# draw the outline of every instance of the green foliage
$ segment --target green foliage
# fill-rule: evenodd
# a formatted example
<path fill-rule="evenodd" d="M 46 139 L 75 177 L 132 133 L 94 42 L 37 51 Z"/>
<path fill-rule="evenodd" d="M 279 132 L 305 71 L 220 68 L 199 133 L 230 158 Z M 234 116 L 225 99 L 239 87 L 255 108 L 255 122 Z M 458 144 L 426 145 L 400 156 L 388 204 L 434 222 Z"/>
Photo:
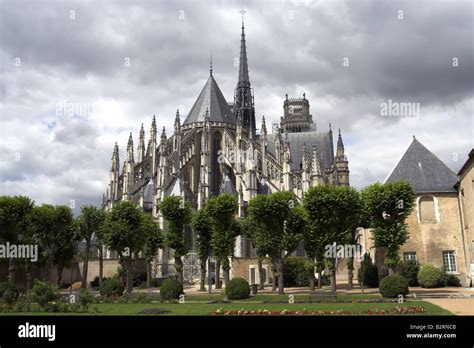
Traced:
<path fill-rule="evenodd" d="M 409 282 L 409 286 L 418 286 L 418 273 L 420 269 L 420 267 L 417 261 L 415 260 L 414 260 L 403 261 L 402 266 L 401 275 L 405 277 L 408 281 Z"/>
<path fill-rule="evenodd" d="M 358 277 L 360 285 L 361 283 L 365 287 L 374 287 L 374 288 L 378 287 L 378 271 L 377 266 L 373 263 L 371 258 L 369 254 L 365 252 L 363 260 L 361 263 L 361 266 L 358 272 Z"/>
<path fill-rule="evenodd" d="M 455 287 L 459 287 L 461 286 L 460 279 L 454 275 L 450 274 L 452 275 L 446 275 L 445 279 L 446 281 L 446 285 L 449 286 Z"/>
<path fill-rule="evenodd" d="M 83 311 L 86 312 L 87 312 L 90 304 L 95 302 L 95 297 L 85 288 L 83 288 L 79 290 L 78 295 L 78 302 L 81 306 Z"/>
<path fill-rule="evenodd" d="M 151 214 L 145 213 L 141 213 L 140 228 L 140 232 L 145 238 L 144 245 L 142 249 L 144 255 L 147 260 L 151 263 L 153 257 L 155 256 L 159 248 L 163 246 L 163 235 L 158 223 L 155 220 Z"/>
<path fill-rule="evenodd" d="M 395 298 L 401 295 L 405 296 L 409 293 L 408 284 L 408 280 L 400 275 L 396 274 L 394 275 L 390 275 L 384 278 L 380 283 L 379 291 L 384 298 Z"/>
<path fill-rule="evenodd" d="M 19 296 L 18 291 L 15 285 L 11 282 L 4 282 L 0 283 L 0 300 L 4 302 L 6 304 L 11 306 L 12 305 L 16 302 Z"/>
<path fill-rule="evenodd" d="M 174 250 L 174 256 L 177 257 L 184 256 L 188 251 L 184 231 L 184 227 L 191 222 L 192 215 L 190 206 L 187 202 L 183 202 L 183 198 L 176 196 L 168 196 L 162 201 L 159 208 L 163 216 L 167 223 L 167 227 L 164 232 L 165 241 L 166 245 Z"/>
<path fill-rule="evenodd" d="M 160 288 L 160 297 L 162 301 L 167 301 L 179 299 L 179 296 L 184 293 L 182 283 L 177 280 L 176 278 L 172 277 L 173 278 L 169 278 L 164 281 Z"/>
<path fill-rule="evenodd" d="M 59 301 L 60 297 L 59 291 L 57 286 L 47 282 L 43 282 L 37 279 L 36 279 L 31 290 L 29 295 L 30 297 L 30 301 L 37 303 L 44 309 L 50 302 L 55 302 Z"/>
<path fill-rule="evenodd" d="M 221 195 L 211 198 L 207 203 L 205 207 L 206 213 L 209 216 L 212 228 L 211 235 L 211 244 L 214 256 L 220 262 L 223 269 L 226 273 L 230 268 L 229 260 L 228 257 L 233 255 L 234 239 L 241 232 L 241 227 L 235 216 L 238 210 L 238 203 L 236 197 L 228 194 L 221 194 Z"/>
<path fill-rule="evenodd" d="M 0 241 L 13 243 L 24 242 L 29 232 L 30 216 L 34 203 L 31 199 L 25 196 L 0 196 Z"/>
<path fill-rule="evenodd" d="M 100 295 L 106 297 L 117 297 L 122 296 L 123 293 L 125 288 L 123 283 L 120 279 L 116 278 L 111 278 L 103 281 L 99 288 Z"/>
<path fill-rule="evenodd" d="M 192 221 L 192 226 L 196 236 L 196 248 L 198 256 L 201 261 L 207 259 L 210 253 L 211 249 L 212 222 L 210 215 L 206 209 L 201 209 L 194 214 Z"/>
<path fill-rule="evenodd" d="M 434 266 L 430 264 L 423 264 L 420 268 L 418 275 L 418 282 L 421 287 L 426 288 L 432 288 L 441 287 L 445 286 L 445 277 L 444 273 L 441 269 Z"/>
<path fill-rule="evenodd" d="M 231 300 L 245 299 L 249 298 L 250 292 L 250 288 L 249 284 L 245 279 L 241 278 L 233 278 L 233 279 L 229 281 L 228 285 L 226 286 L 225 291 L 227 298 Z"/>
<path fill-rule="evenodd" d="M 81 206 L 81 213 L 78 219 L 78 229 L 79 239 L 83 239 L 90 244 L 93 234 L 99 230 L 105 218 L 104 212 L 98 209 L 94 206 Z"/>
<path fill-rule="evenodd" d="M 376 183 L 365 188 L 362 192 L 365 208 L 370 220 L 369 224 L 372 229 L 373 238 L 376 246 L 385 248 L 386 252 L 386 258 L 385 263 L 388 267 L 393 269 L 400 261 L 398 254 L 399 248 L 407 241 L 409 237 L 406 219 L 412 211 L 414 206 L 415 194 L 409 182 L 405 181 L 399 181 L 397 182 L 389 182 L 384 184 Z"/>
<path fill-rule="evenodd" d="M 310 285 L 310 280 L 312 275 L 311 264 L 307 258 L 299 257 L 288 257 L 285 261 L 283 266 L 284 270 L 284 282 L 286 286 L 296 287 L 305 287 Z"/>

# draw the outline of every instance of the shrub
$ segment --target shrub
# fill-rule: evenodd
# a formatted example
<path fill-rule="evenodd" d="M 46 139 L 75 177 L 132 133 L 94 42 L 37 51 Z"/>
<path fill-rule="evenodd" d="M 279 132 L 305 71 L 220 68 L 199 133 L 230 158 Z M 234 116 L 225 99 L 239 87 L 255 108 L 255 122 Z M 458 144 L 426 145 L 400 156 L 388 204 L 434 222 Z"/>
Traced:
<path fill-rule="evenodd" d="M 160 296 L 161 300 L 168 300 L 179 299 L 179 296 L 184 293 L 183 289 L 183 285 L 175 278 L 167 278 L 163 283 L 160 288 Z"/>
<path fill-rule="evenodd" d="M 366 253 L 365 252 L 361 266 L 358 272 L 358 277 L 359 283 L 365 287 L 378 287 L 379 284 L 378 279 L 378 270 L 376 265 L 372 261 L 370 254 Z"/>
<path fill-rule="evenodd" d="M 447 286 L 458 287 L 460 287 L 461 286 L 460 279 L 453 275 L 447 275 L 446 278 L 446 282 Z"/>
<path fill-rule="evenodd" d="M 424 264 L 426 265 L 422 265 L 418 274 L 418 282 L 422 288 L 432 288 L 441 287 L 445 286 L 445 278 L 444 273 L 441 269 L 429 264 Z"/>
<path fill-rule="evenodd" d="M 395 298 L 399 295 L 403 295 L 403 296 L 407 295 L 409 291 L 408 286 L 408 280 L 402 276 L 396 274 L 394 275 L 390 275 L 384 278 L 380 283 L 379 291 L 384 298 Z"/>
<path fill-rule="evenodd" d="M 241 299 L 245 299 L 249 298 L 250 292 L 250 288 L 249 284 L 245 279 L 241 278 L 232 278 L 234 279 L 230 280 L 225 290 L 227 298 L 232 300 Z"/>
<path fill-rule="evenodd" d="M 90 283 L 90 287 L 95 289 L 98 288 L 99 288 L 99 276 L 96 276 L 93 280 L 93 281 L 88 282 Z M 108 279 L 107 277 L 103 277 L 102 280 L 103 281 L 107 280 Z"/>
<path fill-rule="evenodd" d="M 49 303 L 58 301 L 60 297 L 59 291 L 56 285 L 45 282 L 40 281 L 36 279 L 32 288 L 30 292 L 30 296 L 31 302 L 36 302 L 41 306 L 39 307 L 45 308 Z"/>
<path fill-rule="evenodd" d="M 0 284 L 0 300 L 1 300 L 6 304 L 10 306 L 16 302 L 19 296 L 18 291 L 15 286 L 12 282 L 3 282 L 1 283 Z"/>
<path fill-rule="evenodd" d="M 134 273 L 132 283 L 133 283 L 133 287 L 138 287 L 142 284 L 145 283 L 146 285 L 147 275 L 146 271 L 143 272 L 138 272 Z"/>
<path fill-rule="evenodd" d="M 121 279 L 115 278 L 111 278 L 102 282 L 102 283 L 99 288 L 100 295 L 106 297 L 110 297 L 121 296 L 123 293 L 125 288 L 123 283 Z"/>
<path fill-rule="evenodd" d="M 307 258 L 299 257 L 288 257 L 285 261 L 283 266 L 284 272 L 284 282 L 285 286 L 295 286 L 302 287 L 309 286 L 310 282 L 311 274 L 311 268 L 309 260 Z"/>
<path fill-rule="evenodd" d="M 78 302 L 81 306 L 83 311 L 87 312 L 88 310 L 89 304 L 94 303 L 95 299 L 95 298 L 87 289 L 81 288 L 78 294 Z"/>
<path fill-rule="evenodd" d="M 420 267 L 417 261 L 415 260 L 409 260 L 404 262 L 403 261 L 402 267 L 401 274 L 408 280 L 409 286 L 418 286 L 418 274 Z"/>

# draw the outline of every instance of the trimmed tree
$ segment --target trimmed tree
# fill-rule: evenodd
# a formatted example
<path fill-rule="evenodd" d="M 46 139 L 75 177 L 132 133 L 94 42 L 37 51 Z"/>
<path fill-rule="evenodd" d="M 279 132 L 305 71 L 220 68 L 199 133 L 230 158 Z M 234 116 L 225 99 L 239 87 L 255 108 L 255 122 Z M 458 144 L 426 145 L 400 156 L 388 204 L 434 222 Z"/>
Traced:
<path fill-rule="evenodd" d="M 270 257 L 274 268 L 276 272 L 275 276 L 278 280 L 278 294 L 284 294 L 283 269 L 283 264 L 286 257 L 297 248 L 299 242 L 302 238 L 302 234 L 305 226 L 304 212 L 301 206 L 295 201 L 292 192 L 283 191 L 265 195 L 258 195 L 250 200 L 248 208 L 249 217 L 256 227 L 251 234 L 255 245 L 263 252 L 266 251 Z"/>
<path fill-rule="evenodd" d="M 388 269 L 390 275 L 394 274 L 396 266 L 400 263 L 399 252 L 400 247 L 408 240 L 409 236 L 406 220 L 414 208 L 415 193 L 412 188 L 410 183 L 406 181 L 399 181 L 397 182 L 389 182 L 384 184 L 376 183 L 367 187 L 362 191 L 362 195 L 365 207 L 370 217 L 370 225 L 374 241 L 375 247 L 380 247 L 385 249 L 385 258 L 384 262 Z"/>
<path fill-rule="evenodd" d="M 167 225 L 164 231 L 165 244 L 169 247 L 173 249 L 174 263 L 175 268 L 178 280 L 183 284 L 184 280 L 183 271 L 183 264 L 182 257 L 186 255 L 188 251 L 188 248 L 186 242 L 184 230 L 185 226 L 191 222 L 192 214 L 190 205 L 180 197 L 172 195 L 164 198 L 159 207 L 162 214 L 167 223 Z"/>
<path fill-rule="evenodd" d="M 240 232 L 241 230 L 239 222 L 237 222 L 236 215 L 238 211 L 237 197 L 225 193 L 212 198 L 207 203 L 205 209 L 209 215 L 212 225 L 211 244 L 214 256 L 220 264 L 223 270 L 224 280 L 225 287 L 229 282 L 230 263 L 229 258 L 233 256 L 234 240 Z M 216 279 L 216 284 L 218 283 L 219 279 Z"/>
<path fill-rule="evenodd" d="M 105 223 L 105 237 L 106 245 L 111 249 L 118 252 L 121 263 L 125 265 L 126 279 L 126 292 L 131 294 L 132 288 L 132 257 L 134 253 L 138 253 L 141 249 L 145 242 L 145 236 L 141 230 L 141 212 L 135 203 L 128 201 L 122 201 L 114 205 Z"/>
<path fill-rule="evenodd" d="M 303 204 L 307 213 L 308 225 L 308 229 L 314 229 L 313 234 L 324 236 L 323 239 L 325 250 L 325 258 L 330 262 L 331 280 L 331 291 L 336 292 L 336 264 L 338 256 L 334 251 L 333 244 L 340 245 L 347 243 L 359 223 L 362 210 L 362 204 L 359 193 L 352 187 L 327 185 L 329 186 L 319 186 L 310 188 L 303 197 Z"/>
<path fill-rule="evenodd" d="M 151 214 L 146 213 L 142 212 L 141 214 L 140 229 L 140 233 L 145 236 L 145 241 L 143 246 L 142 251 L 147 263 L 147 287 L 150 288 L 152 287 L 151 280 L 151 264 L 154 258 L 158 251 L 158 249 L 162 247 L 163 243 L 163 235 L 159 225 Z"/>
<path fill-rule="evenodd" d="M 197 252 L 200 262 L 200 287 L 199 291 L 205 291 L 206 275 L 206 260 L 210 257 L 211 247 L 212 223 L 211 219 L 206 209 L 201 209 L 194 214 L 192 222 L 192 226 L 195 233 L 196 239 L 196 248 Z"/>
<path fill-rule="evenodd" d="M 104 217 L 103 211 L 99 210 L 94 206 L 88 205 L 90 206 L 81 206 L 81 213 L 78 219 L 78 237 L 86 242 L 85 248 L 83 264 L 82 284 L 81 287 L 86 289 L 87 285 L 88 264 L 90 251 L 92 244 L 92 240 L 93 236 L 97 234 L 103 223 Z"/>

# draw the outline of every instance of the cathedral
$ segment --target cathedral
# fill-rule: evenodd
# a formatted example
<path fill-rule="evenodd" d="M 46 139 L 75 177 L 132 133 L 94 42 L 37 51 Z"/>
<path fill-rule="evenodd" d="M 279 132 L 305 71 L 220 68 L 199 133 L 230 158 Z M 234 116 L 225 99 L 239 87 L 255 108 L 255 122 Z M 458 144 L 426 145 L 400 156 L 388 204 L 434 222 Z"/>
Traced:
<path fill-rule="evenodd" d="M 345 155 L 342 137 L 339 130 L 335 152 L 331 125 L 324 131 L 317 127 L 310 112 L 310 104 L 305 94 L 297 98 L 284 97 L 282 115 L 279 124 L 273 124 L 271 134 L 262 115 L 260 129 L 257 133 L 254 95 L 249 76 L 244 23 L 242 21 L 238 79 L 233 97 L 230 101 L 224 97 L 214 77 L 211 63 L 208 79 L 187 116 L 182 122 L 180 112 L 176 111 L 173 135 L 167 135 L 164 126 L 160 134 L 154 116 L 152 122 L 147 144 L 143 124 L 139 134 L 136 152 L 132 133 L 129 138 L 122 169 L 120 170 L 119 148 L 116 142 L 113 152 L 109 187 L 103 197 L 103 209 L 110 210 L 115 203 L 122 200 L 133 200 L 146 212 L 152 213 L 163 227 L 163 219 L 159 210 L 160 202 L 169 195 L 181 196 L 195 209 L 201 209 L 209 198 L 224 192 L 238 196 L 239 216 L 244 217 L 249 200 L 254 196 L 284 190 L 293 192 L 295 199 L 300 200 L 309 187 L 328 184 L 349 186 L 348 160 Z M 170 250 L 160 250 L 157 256 L 155 271 L 157 276 L 166 275 L 173 272 Z M 249 241 L 242 235 L 236 239 L 234 256 L 239 257 L 248 257 L 254 254 Z M 192 232 L 186 232 L 190 251 L 194 246 Z"/>

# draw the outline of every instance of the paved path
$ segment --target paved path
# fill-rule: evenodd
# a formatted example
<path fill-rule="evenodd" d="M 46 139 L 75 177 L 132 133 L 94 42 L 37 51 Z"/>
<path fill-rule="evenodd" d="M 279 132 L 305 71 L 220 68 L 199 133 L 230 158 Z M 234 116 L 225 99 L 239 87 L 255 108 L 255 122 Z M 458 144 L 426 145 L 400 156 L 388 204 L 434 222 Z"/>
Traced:
<path fill-rule="evenodd" d="M 445 309 L 457 315 L 474 315 L 474 298 L 468 299 L 456 299 L 423 299 L 426 301 L 436 305 Z"/>

